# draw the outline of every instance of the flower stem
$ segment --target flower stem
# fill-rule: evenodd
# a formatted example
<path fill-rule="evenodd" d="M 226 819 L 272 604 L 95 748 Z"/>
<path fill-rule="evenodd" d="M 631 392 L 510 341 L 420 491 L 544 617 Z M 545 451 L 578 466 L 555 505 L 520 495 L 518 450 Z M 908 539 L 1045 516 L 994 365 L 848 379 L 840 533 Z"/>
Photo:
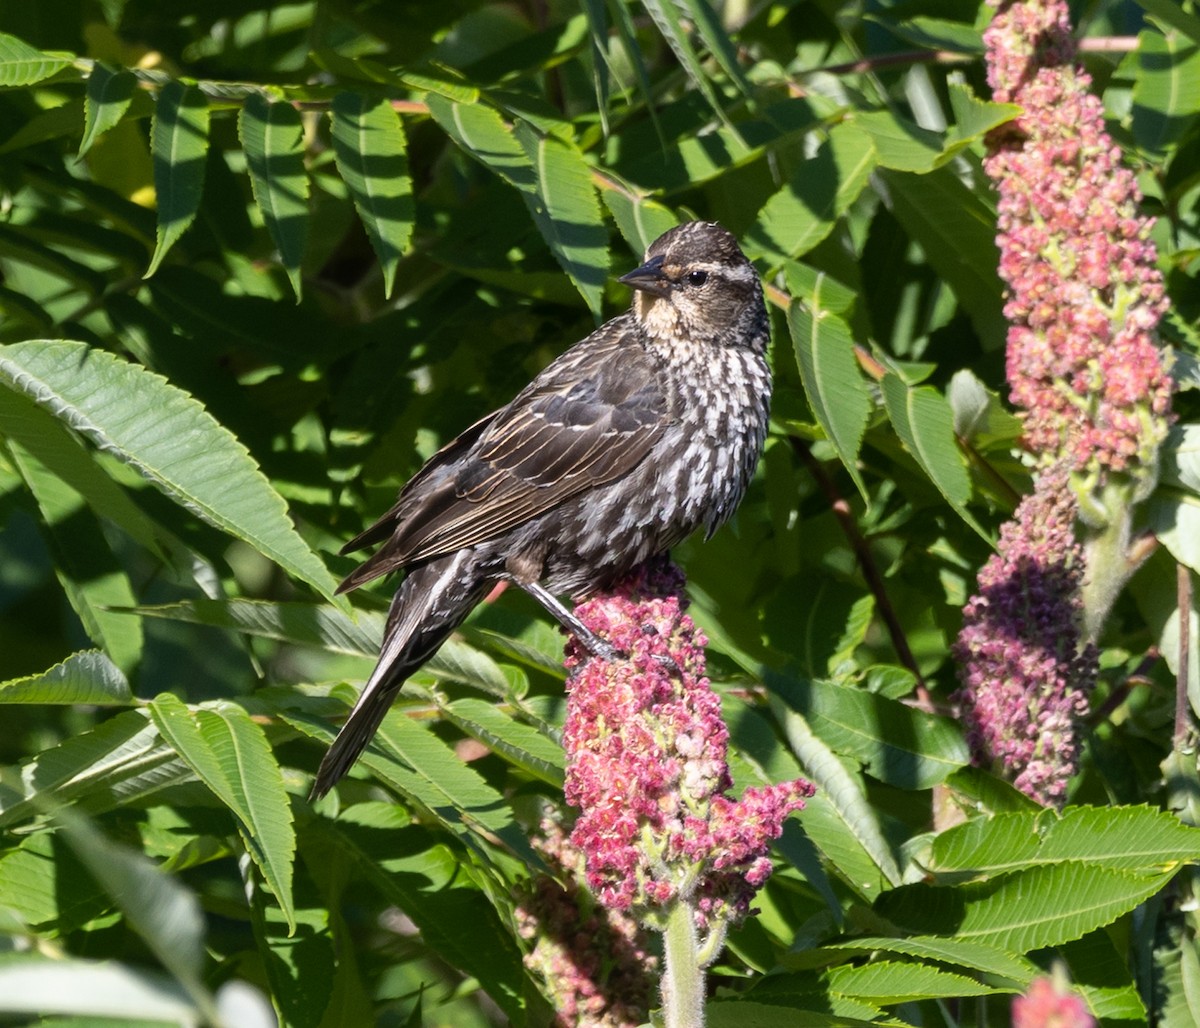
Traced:
<path fill-rule="evenodd" d="M 671 902 L 664 934 L 664 969 L 661 984 L 663 1007 L 663 1023 L 666 1028 L 703 1028 L 705 1021 L 704 1008 L 705 976 L 699 962 L 695 914 L 690 903 L 681 899 Z"/>

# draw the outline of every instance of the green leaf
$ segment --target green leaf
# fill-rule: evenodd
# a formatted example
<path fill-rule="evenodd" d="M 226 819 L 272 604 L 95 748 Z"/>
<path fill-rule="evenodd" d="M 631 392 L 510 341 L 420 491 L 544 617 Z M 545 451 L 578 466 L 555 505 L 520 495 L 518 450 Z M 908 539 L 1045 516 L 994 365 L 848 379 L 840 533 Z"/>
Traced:
<path fill-rule="evenodd" d="M 482 103 L 468 104 L 456 103 L 439 96 L 430 95 L 427 100 L 431 115 L 439 125 L 456 143 L 460 148 L 492 170 L 507 182 L 525 193 L 535 190 L 535 179 L 531 162 L 524 149 L 495 109 Z"/>
<path fill-rule="evenodd" d="M 133 73 L 123 69 L 115 70 L 97 61 L 88 77 L 85 105 L 85 125 L 77 156 L 81 159 L 101 136 L 120 122 L 131 104 L 137 80 Z"/>
<path fill-rule="evenodd" d="M 304 165 L 305 144 L 300 114 L 290 103 L 269 101 L 264 95 L 256 93 L 248 97 L 240 115 L 239 129 L 255 198 L 299 303 L 301 296 L 301 264 L 304 252 L 309 218 L 309 181 Z"/>
<path fill-rule="evenodd" d="M 425 726 L 406 716 L 402 708 L 394 705 L 359 761 L 380 779 L 426 810 L 454 834 L 470 839 L 476 832 L 489 839 L 495 835 L 533 867 L 538 864 L 523 829 L 516 823 L 508 802 L 474 770 L 461 761 L 455 751 Z M 335 734 L 327 724 L 304 717 L 286 714 L 283 719 L 305 734 L 326 743 L 331 742 Z"/>
<path fill-rule="evenodd" d="M 988 536 L 965 507 L 971 493 L 971 484 L 955 439 L 953 414 L 945 398 L 931 386 L 910 387 L 896 373 L 888 372 L 882 382 L 885 406 L 894 429 L 906 448 L 957 513 L 986 540 Z"/>
<path fill-rule="evenodd" d="M 720 1000 L 707 1003 L 705 1007 L 706 1025 L 710 1028 L 871 1028 L 879 1023 L 873 1020 L 851 1017 L 841 1013 L 829 1013 L 815 1010 L 799 1009 L 791 1005 L 775 1005 L 742 1000 L 738 1001 Z M 830 1005 L 827 997 L 814 997 L 812 1002 Z"/>
<path fill-rule="evenodd" d="M 836 221 L 861 194 L 876 163 L 874 145 L 870 136 L 852 123 L 844 122 L 835 126 L 813 157 L 800 163 L 784 188 L 768 199 L 747 234 L 747 254 L 752 257 L 767 253 L 775 262 L 807 253 L 829 235 Z"/>
<path fill-rule="evenodd" d="M 889 886 L 900 884 L 901 873 L 890 845 L 884 836 L 875 811 L 868 802 L 861 777 L 851 772 L 814 732 L 802 714 L 779 698 L 771 697 L 770 703 L 792 749 L 800 760 L 805 774 L 817 787 L 817 793 L 807 803 L 800 820 L 806 832 L 846 882 L 861 896 L 873 900 Z"/>
<path fill-rule="evenodd" d="M 738 62 L 737 52 L 726 30 L 708 0 L 677 0 L 680 9 L 689 19 L 709 52 L 744 98 L 753 103 L 753 92 Z"/>
<path fill-rule="evenodd" d="M 976 819 L 940 834 L 935 840 L 928 869 L 938 874 L 969 872 L 973 877 L 985 878 L 1043 864 L 1073 860 L 1095 865 L 1147 874 L 1171 872 L 1185 862 L 1200 862 L 1200 829 L 1182 824 L 1173 814 L 1146 807 L 1070 807 L 1059 817 L 1049 810 L 1038 813 L 1011 813 Z"/>
<path fill-rule="evenodd" d="M 191 397 L 144 368 L 78 342 L 42 340 L 0 346 L 0 382 L 27 396 L 95 444 L 131 466 L 166 495 L 204 521 L 244 541 L 332 600 L 336 582 L 293 528 L 284 503 L 241 444 Z"/>
<path fill-rule="evenodd" d="M 558 788 L 562 787 L 565 770 L 564 754 L 559 744 L 529 725 L 516 721 L 490 703 L 475 698 L 464 698 L 445 705 L 442 709 L 447 718 L 468 734 L 480 741 L 518 767 L 522 768 L 534 776 Z"/>
<path fill-rule="evenodd" d="M 497 111 L 482 104 L 464 105 L 433 96 L 428 98 L 431 114 L 456 143 L 518 190 L 545 241 L 594 314 L 599 316 L 609 265 L 607 238 L 591 172 L 578 149 L 572 144 L 553 136 L 544 136 L 527 123 L 519 121 L 511 131 Z"/>
<path fill-rule="evenodd" d="M 861 966 L 842 966 L 831 970 L 827 976 L 830 990 L 836 993 L 883 1006 L 934 998 L 947 998 L 989 995 L 1015 989 L 995 989 L 960 974 L 951 973 L 921 964 L 889 961 L 880 961 Z"/>
<path fill-rule="evenodd" d="M 1065 962 L 1073 988 L 1083 995 L 1092 1014 L 1102 1023 L 1148 1024 L 1148 1012 L 1140 996 L 1137 983 L 1131 971 L 1126 950 L 1112 932 L 1100 930 L 1085 935 L 1082 939 L 1070 942 L 1059 949 L 1059 954 Z M 1196 1020 L 1195 1016 L 1181 1022 L 1172 1020 L 1165 1015 L 1160 1024 L 1186 1024 Z M 1181 949 L 1195 959 L 1196 947 L 1185 942 Z M 1169 1000 L 1165 1003 L 1156 1002 L 1156 1007 L 1165 1013 Z M 1156 1001 L 1160 995 L 1156 986 Z"/>
<path fill-rule="evenodd" d="M 953 964 L 998 977 L 1007 978 L 1021 985 L 1027 985 L 1040 970 L 1031 961 L 994 946 L 955 939 L 947 939 L 930 936 L 914 936 L 909 938 L 857 937 L 849 941 L 827 944 L 807 955 L 815 966 L 823 966 L 827 954 L 868 955 L 880 952 L 916 957 L 924 961 Z"/>
<path fill-rule="evenodd" d="M 143 712 L 138 710 L 119 713 L 92 730 L 69 738 L 57 746 L 42 752 L 22 766 L 20 790 L 0 789 L 0 826 L 15 823 L 40 813 L 45 807 L 44 797 L 48 797 L 57 805 L 78 801 L 90 811 L 104 810 L 191 778 L 188 768 L 163 741 Z"/>
<path fill-rule="evenodd" d="M 175 879 L 157 867 L 141 854 L 109 840 L 80 815 L 68 810 L 60 810 L 57 816 L 61 831 L 80 861 L 124 913 L 125 918 L 155 956 L 183 986 L 199 1008 L 211 1019 L 216 1012 L 213 998 L 203 983 L 205 920 L 196 896 Z"/>
<path fill-rule="evenodd" d="M 996 226 L 993 214 L 980 197 L 966 186 L 949 167 L 941 167 L 927 174 L 916 175 L 881 169 L 878 178 L 886 188 L 886 198 L 892 212 L 910 237 L 920 245 L 929 263 L 937 274 L 953 291 L 986 349 L 998 349 L 1003 346 L 1007 329 L 1002 309 L 1003 287 L 997 271 L 999 259 L 995 241 Z"/>
<path fill-rule="evenodd" d="M 342 917 L 344 891 L 353 868 L 344 856 L 326 843 L 324 832 L 316 831 L 301 835 L 301 861 L 308 873 L 296 876 L 296 932 L 290 927 L 251 863 L 244 868 L 242 876 L 259 951 L 271 959 L 263 959 L 273 1002 L 280 1015 L 276 1023 L 291 1028 L 368 1024 L 373 1020 L 370 1004 L 361 987 L 355 954 L 357 944 Z"/>
<path fill-rule="evenodd" d="M 640 257 L 659 236 L 678 224 L 678 219 L 670 209 L 648 197 L 638 195 L 625 188 L 602 185 L 601 196 L 613 218 L 622 236 L 636 255 Z"/>
<path fill-rule="evenodd" d="M 208 146 L 209 114 L 207 100 L 199 88 L 172 80 L 163 87 L 157 99 L 151 126 L 151 142 L 157 210 L 156 247 L 144 277 L 152 276 L 166 254 L 196 217 L 202 196 Z"/>
<path fill-rule="evenodd" d="M 224 701 L 190 708 L 172 694 L 163 693 L 150 702 L 150 714 L 160 732 L 193 771 L 231 811 L 239 821 L 244 845 L 277 899 L 292 931 L 296 928 L 292 891 L 293 865 L 296 843 L 291 810 L 278 764 L 263 731 L 243 708 Z"/>
<path fill-rule="evenodd" d="M 880 898 L 878 912 L 896 924 L 918 932 L 950 936 L 962 941 L 978 942 L 1020 953 L 1062 944 L 1115 921 L 1167 884 L 1172 874 L 1142 874 L 1070 860 L 1001 876 L 988 881 L 950 888 L 922 885 L 906 886 Z"/>
<path fill-rule="evenodd" d="M 0 703 L 51 704 L 85 704 L 99 706 L 116 706 L 132 704 L 134 700 L 128 681 L 123 673 L 105 653 L 95 650 L 88 650 L 73 654 L 65 660 L 42 673 L 0 682 Z"/>
<path fill-rule="evenodd" d="M 1185 34 L 1195 42 L 1200 44 L 1200 18 L 1184 10 L 1176 0 L 1137 0 L 1138 5 L 1155 18 Z"/>
<path fill-rule="evenodd" d="M 1132 121 L 1134 136 L 1141 148 L 1154 153 L 1161 153 L 1177 145 L 1200 112 L 1200 44 L 1174 31 L 1165 34 L 1145 29 L 1138 37 L 1138 45 L 1123 64 L 1132 64 L 1134 72 Z"/>
<path fill-rule="evenodd" d="M 132 669 L 141 657 L 143 638 L 140 618 L 114 609 L 131 607 L 135 601 L 132 585 L 112 551 L 97 519 L 83 497 L 17 444 L 12 444 L 10 450 L 14 463 L 39 507 L 44 532 L 55 555 L 55 573 L 90 639 L 124 670 Z"/>
<path fill-rule="evenodd" d="M 822 279 L 820 276 L 812 297 L 807 300 L 796 299 L 789 305 L 787 318 L 805 392 L 814 415 L 835 448 L 843 464 L 865 499 L 868 493 L 857 466 L 860 446 L 871 409 L 871 400 L 868 386 L 859 370 L 854 351 L 854 342 L 847 323 L 822 305 Z"/>
<path fill-rule="evenodd" d="M 902 789 L 926 789 L 945 780 L 948 775 L 969 762 L 969 753 L 961 733 L 951 720 L 919 711 L 897 701 L 856 688 L 820 681 L 797 682 L 771 675 L 766 682 L 772 693 L 804 716 L 814 733 L 833 750 L 859 759 L 875 778 Z"/>
<path fill-rule="evenodd" d="M 48 78 L 72 63 L 69 59 L 45 54 L 12 35 L 0 33 L 0 87 L 28 86 Z"/>
<path fill-rule="evenodd" d="M 399 116 L 386 99 L 369 97 L 358 93 L 341 93 L 334 97 L 331 111 L 333 127 L 332 136 L 337 167 L 353 197 L 356 208 L 383 270 L 385 296 L 390 296 L 399 262 L 407 247 L 415 220 L 415 210 L 404 131 Z"/>
<path fill-rule="evenodd" d="M 463 872 L 462 852 L 432 841 L 420 827 L 368 830 L 340 821 L 336 823 L 322 821 L 319 828 L 331 844 L 350 858 L 353 878 L 373 885 L 387 901 L 405 912 L 412 919 L 424 943 L 450 965 L 475 978 L 515 1024 L 527 1022 L 527 1000 L 521 996 L 523 977 L 520 949 L 509 926 L 502 924 L 480 888 L 472 887 Z"/>
<path fill-rule="evenodd" d="M 375 659 L 383 636 L 384 615 L 358 610 L 352 618 L 341 611 L 325 605 L 283 603 L 238 599 L 200 599 L 137 609 L 141 615 L 230 629 L 250 635 L 319 648 L 332 652 Z M 423 670 L 443 680 L 462 683 L 499 697 L 508 697 L 512 690 L 509 678 L 487 654 L 452 637 L 423 665 Z"/>
<path fill-rule="evenodd" d="M 1018 104 L 1004 104 L 980 100 L 966 83 L 952 81 L 948 85 L 948 93 L 954 116 L 954 123 L 947 134 L 944 147 L 937 161 L 937 166 L 943 165 L 971 145 L 982 140 L 993 129 L 1012 120 L 1022 112 Z"/>
<path fill-rule="evenodd" d="M 943 138 L 938 132 L 923 128 L 888 109 L 853 113 L 853 122 L 869 134 L 873 142 L 879 167 L 904 172 L 926 173 L 938 166 L 943 150 Z"/>
<path fill-rule="evenodd" d="M 75 958 L 50 959 L 40 956 L 23 955 L 0 963 L 0 1011 L 44 1016 L 71 1015 L 112 1018 L 119 1024 L 134 1025 L 147 1021 L 167 1022 L 178 1025 L 198 1023 L 201 1013 L 183 988 L 167 976 L 111 961 L 92 961 Z"/>
<path fill-rule="evenodd" d="M 556 137 L 541 135 L 525 122 L 517 122 L 514 134 L 534 170 L 535 191 L 522 190 L 522 195 L 540 231 L 558 262 L 581 293 L 594 315 L 600 317 L 603 291 L 608 276 L 609 260 L 607 237 L 590 169 L 575 146 Z"/>
<path fill-rule="evenodd" d="M 713 111 L 735 137 L 738 133 L 725 112 L 722 103 L 685 30 L 675 0 L 644 0 L 643 6 L 693 84 Z M 704 0 L 689 0 L 690 7 Z"/>
<path fill-rule="evenodd" d="M 92 511 L 121 528 L 128 536 L 157 557 L 165 559 L 161 541 L 166 532 L 149 519 L 102 467 L 73 433 L 51 413 L 41 408 L 26 395 L 6 389 L 0 389 L 0 434 L 18 443 L 42 464 L 83 497 Z"/>

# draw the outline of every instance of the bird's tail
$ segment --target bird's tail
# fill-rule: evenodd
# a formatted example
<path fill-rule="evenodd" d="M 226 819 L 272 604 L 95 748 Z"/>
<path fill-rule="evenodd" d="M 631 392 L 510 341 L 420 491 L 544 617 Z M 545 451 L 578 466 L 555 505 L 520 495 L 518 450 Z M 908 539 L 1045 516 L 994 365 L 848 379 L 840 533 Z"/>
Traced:
<path fill-rule="evenodd" d="M 478 574 L 471 551 L 460 551 L 409 572 L 395 596 L 390 607 L 379 660 L 347 720 L 322 761 L 309 797 L 314 800 L 326 794 L 347 772 L 371 740 L 396 695 L 409 676 L 434 654 L 447 637 L 460 625 L 486 592 L 489 582 Z"/>

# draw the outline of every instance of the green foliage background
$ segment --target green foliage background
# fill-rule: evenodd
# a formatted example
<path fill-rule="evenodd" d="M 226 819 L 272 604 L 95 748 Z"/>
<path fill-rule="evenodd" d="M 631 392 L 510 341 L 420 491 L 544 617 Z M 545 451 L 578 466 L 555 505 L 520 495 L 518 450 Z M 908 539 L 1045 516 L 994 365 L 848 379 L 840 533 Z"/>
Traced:
<path fill-rule="evenodd" d="M 1175 351 L 1179 419 L 1144 519 L 1161 543 L 1111 617 L 1085 764 L 1063 817 L 1042 810 L 968 761 L 959 725 L 909 704 L 922 681 L 941 704 L 956 686 L 947 650 L 990 541 L 1029 484 L 1006 403 L 993 196 L 980 168 L 983 134 L 1013 113 L 987 101 L 979 38 L 990 9 L 964 2 L 582 0 L 253 3 L 42 0 L 0 12 L 0 704 L 0 1019 L 7 1023 L 268 1023 L 265 996 L 286 1025 L 548 1023 L 552 1008 L 522 963 L 513 899 L 540 865 L 527 840 L 541 800 L 561 804 L 562 636 L 512 590 L 480 610 L 399 701 L 361 771 L 315 808 L 304 799 L 322 749 L 372 663 L 388 586 L 346 603 L 332 587 L 353 564 L 335 553 L 445 440 L 511 396 L 557 353 L 629 301 L 614 281 L 661 231 L 685 216 L 718 219 L 737 234 L 767 280 L 774 313 L 775 422 L 760 473 L 734 525 L 678 550 L 731 728 L 737 786 L 807 775 L 820 792 L 777 845 L 778 871 L 714 973 L 713 1024 L 916 1024 L 1003 1024 L 1011 995 L 1060 959 L 1103 1024 L 1200 1023 L 1194 904 L 1200 784 L 1185 706 L 1200 707 L 1197 661 L 1180 670 L 1182 583 L 1200 566 L 1200 472 L 1195 439 L 1200 19 L 1172 0 L 1075 4 L 1091 48 L 1084 54 L 1151 211 L 1174 312 L 1163 332 Z M 947 804 L 966 811 L 966 824 L 938 831 Z"/>

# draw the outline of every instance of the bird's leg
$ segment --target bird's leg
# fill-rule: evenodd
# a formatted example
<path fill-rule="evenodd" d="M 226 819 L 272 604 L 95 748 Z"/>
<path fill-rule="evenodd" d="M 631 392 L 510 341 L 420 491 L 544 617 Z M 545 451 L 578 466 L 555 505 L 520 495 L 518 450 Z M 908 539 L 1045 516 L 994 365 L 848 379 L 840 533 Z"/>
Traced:
<path fill-rule="evenodd" d="M 591 655 L 609 661 L 626 659 L 627 655 L 622 653 L 610 643 L 597 635 L 586 626 L 553 595 L 536 582 L 517 582 L 521 587 L 532 597 L 565 629 L 572 634 Z"/>
<path fill-rule="evenodd" d="M 561 626 L 574 635 L 580 644 L 593 656 L 608 661 L 629 659 L 629 654 L 621 651 L 589 629 L 553 595 L 536 582 L 517 582 L 520 586 L 544 608 Z M 654 653 L 652 657 L 672 674 L 680 678 L 683 673 L 674 659 L 668 654 Z"/>

